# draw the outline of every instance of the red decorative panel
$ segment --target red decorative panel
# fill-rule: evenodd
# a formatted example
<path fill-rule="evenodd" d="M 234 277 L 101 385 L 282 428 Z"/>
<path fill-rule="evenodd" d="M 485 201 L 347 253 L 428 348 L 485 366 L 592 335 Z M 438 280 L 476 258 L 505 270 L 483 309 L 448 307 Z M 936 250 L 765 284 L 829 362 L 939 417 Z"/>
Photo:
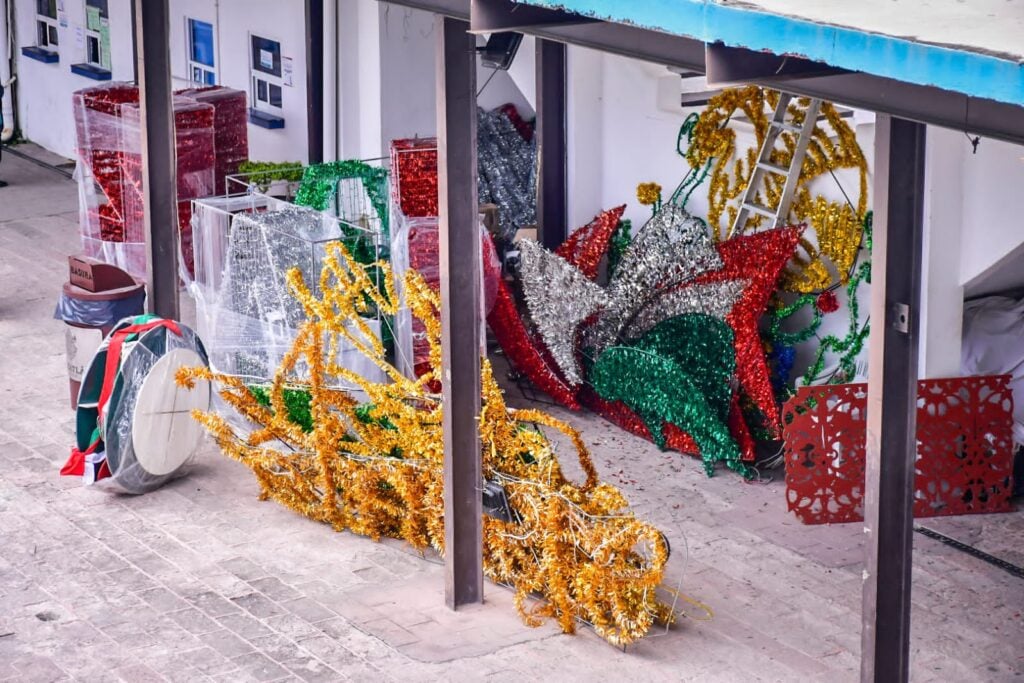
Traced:
<path fill-rule="evenodd" d="M 438 207 L 437 143 L 435 138 L 394 140 L 391 144 L 391 165 L 393 177 L 392 191 L 393 197 L 405 217 L 437 216 L 439 212 Z"/>
<path fill-rule="evenodd" d="M 1008 385 L 1009 375 L 925 380 L 919 382 L 917 422 L 918 449 L 915 472 L 915 517 L 1011 511 L 1013 447 L 1012 434 L 1012 395 Z M 802 387 L 784 407 L 784 441 L 788 508 L 804 523 L 813 524 L 863 521 L 867 388 L 866 384 Z"/>
<path fill-rule="evenodd" d="M 848 522 L 861 520 L 865 469 L 866 412 L 866 384 L 849 384 L 803 387 L 784 407 L 784 438 L 787 506 L 805 523 Z"/>

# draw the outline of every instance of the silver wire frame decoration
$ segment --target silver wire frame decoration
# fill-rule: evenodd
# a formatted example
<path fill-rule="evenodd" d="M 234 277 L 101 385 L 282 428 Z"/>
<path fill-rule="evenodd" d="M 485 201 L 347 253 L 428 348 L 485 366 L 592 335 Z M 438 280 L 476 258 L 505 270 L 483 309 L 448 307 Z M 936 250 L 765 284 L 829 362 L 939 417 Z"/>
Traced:
<path fill-rule="evenodd" d="M 298 267 L 311 291 L 319 293 L 319 277 L 328 244 L 339 241 L 368 247 L 379 260 L 385 247 L 381 232 L 252 191 L 240 195 L 194 200 L 192 221 L 195 262 L 195 279 L 183 271 L 181 275 L 196 306 L 197 332 L 204 341 L 214 370 L 257 384 L 270 382 L 278 365 L 292 345 L 305 314 L 284 283 L 287 270 Z M 339 337 L 339 363 L 372 381 L 385 381 L 382 371 Z M 376 310 L 367 322 L 378 338 L 391 321 Z M 358 389 L 337 378 L 338 387 L 358 393 Z M 309 369 L 298 366 L 296 380 Z"/>

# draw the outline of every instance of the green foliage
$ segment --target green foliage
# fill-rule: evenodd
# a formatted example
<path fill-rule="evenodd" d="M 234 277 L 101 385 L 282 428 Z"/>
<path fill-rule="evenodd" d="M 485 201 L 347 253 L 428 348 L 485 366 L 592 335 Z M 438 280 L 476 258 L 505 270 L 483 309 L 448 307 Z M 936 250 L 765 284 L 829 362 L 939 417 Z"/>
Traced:
<path fill-rule="evenodd" d="M 270 162 L 246 160 L 239 165 L 239 174 L 249 174 L 249 181 L 260 189 L 264 193 L 273 182 L 282 181 L 292 183 L 298 182 L 302 179 L 303 167 L 301 162 Z"/>

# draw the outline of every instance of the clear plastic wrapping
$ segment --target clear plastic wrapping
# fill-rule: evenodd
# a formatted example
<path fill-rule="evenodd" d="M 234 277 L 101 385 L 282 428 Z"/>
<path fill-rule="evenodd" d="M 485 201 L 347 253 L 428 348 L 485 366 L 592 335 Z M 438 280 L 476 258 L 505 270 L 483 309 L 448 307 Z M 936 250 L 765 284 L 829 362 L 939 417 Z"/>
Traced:
<path fill-rule="evenodd" d="M 177 368 L 206 365 L 207 359 L 203 345 L 193 331 L 180 323 L 172 323 L 173 330 L 161 325 L 139 332 L 135 338 L 126 338 L 121 347 L 117 372 L 111 380 L 109 398 L 100 413 L 98 406 L 107 380 L 105 370 L 113 333 L 102 342 L 83 378 L 77 408 L 76 448 L 84 454 L 83 483 L 113 492 L 137 494 L 149 492 L 186 473 L 193 457 L 203 439 L 203 430 L 191 416 L 191 409 L 207 410 L 211 404 L 209 386 L 204 382 L 191 391 L 178 386 L 175 379 Z M 136 318 L 126 318 L 115 325 L 114 332 L 136 323 Z"/>
<path fill-rule="evenodd" d="M 141 400 L 143 392 L 167 395 L 177 392 L 196 405 L 189 406 L 205 410 L 209 405 L 210 387 L 204 383 L 192 391 L 181 389 L 174 384 L 173 369 L 183 361 L 190 365 L 197 361 L 206 362 L 206 356 L 202 344 L 191 329 L 179 324 L 180 336 L 160 327 L 143 335 L 123 357 L 121 369 L 121 391 L 111 403 L 106 420 L 106 455 L 111 477 L 95 482 L 98 488 L 122 493 L 141 494 L 154 490 L 171 480 L 187 473 L 202 435 L 186 424 L 188 435 L 173 431 L 168 422 L 162 422 L 163 429 L 157 428 L 150 422 L 152 407 Z M 166 443 L 173 443 L 167 460 L 163 451 Z M 190 417 L 187 410 L 182 409 L 181 422 Z"/>
<path fill-rule="evenodd" d="M 176 96 L 191 98 L 198 102 L 212 105 L 214 109 L 215 185 L 215 193 L 222 196 L 226 191 L 226 177 L 238 173 L 240 165 L 248 159 L 248 108 L 246 92 L 240 90 L 219 86 L 212 87 L 186 89 L 175 92 Z"/>
<path fill-rule="evenodd" d="M 113 83 L 78 91 L 73 95 L 78 157 L 75 177 L 79 184 L 80 228 L 84 253 L 116 265 L 138 277 L 145 276 L 145 238 L 142 185 L 141 134 L 138 88 L 132 84 Z M 192 267 L 190 222 L 191 200 L 212 195 L 223 182 L 223 173 L 235 169 L 247 153 L 247 133 L 239 121 L 238 110 L 244 108 L 245 93 L 219 88 L 214 90 L 184 91 L 173 98 L 177 161 L 177 195 L 182 254 L 188 268 Z"/>
<path fill-rule="evenodd" d="M 208 199 L 194 202 L 193 227 L 196 251 L 196 277 L 187 286 L 196 303 L 198 329 L 208 348 L 211 366 L 220 372 L 242 377 L 257 385 L 271 380 L 284 355 L 293 344 L 299 325 L 305 320 L 304 311 L 288 289 L 285 276 L 290 268 L 298 268 L 311 291 L 319 292 L 319 277 L 328 243 L 340 240 L 351 243 L 355 240 L 376 249 L 380 235 L 343 222 L 319 212 L 289 204 L 273 198 L 254 194 L 243 197 Z M 347 340 L 339 337 L 339 362 L 349 369 L 375 382 L 386 381 L 382 370 L 353 349 Z M 379 317 L 365 321 L 379 339 L 384 322 Z M 350 388 L 339 380 L 339 387 Z"/>
<path fill-rule="evenodd" d="M 439 238 L 439 219 L 435 217 L 406 217 L 396 210 L 397 220 L 392 232 L 391 251 L 391 260 L 397 283 L 401 283 L 404 273 L 409 269 L 416 270 L 435 289 L 440 289 Z M 414 319 L 404 305 L 394 319 L 394 333 L 396 354 L 396 366 L 405 376 L 412 377 L 422 374 L 429 363 L 429 346 L 423 325 L 420 321 Z M 497 295 L 501 266 L 494 244 L 486 228 L 481 224 L 481 304 L 481 326 L 493 306 Z M 482 330 L 481 340 L 486 339 Z"/>

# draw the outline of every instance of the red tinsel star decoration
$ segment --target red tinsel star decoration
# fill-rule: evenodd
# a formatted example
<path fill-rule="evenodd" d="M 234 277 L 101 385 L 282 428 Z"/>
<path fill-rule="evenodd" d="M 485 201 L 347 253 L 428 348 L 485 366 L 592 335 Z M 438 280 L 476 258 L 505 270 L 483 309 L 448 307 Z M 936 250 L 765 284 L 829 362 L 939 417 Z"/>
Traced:
<path fill-rule="evenodd" d="M 608 249 L 609 243 L 627 206 L 621 205 L 598 215 L 588 224 L 576 230 L 554 252 L 575 267 L 588 278 L 592 280 L 596 279 L 600 262 Z"/>
<path fill-rule="evenodd" d="M 779 410 L 774 398 L 757 324 L 764 312 L 778 279 L 796 247 L 800 232 L 798 228 L 782 228 L 734 238 L 719 244 L 717 249 L 723 261 L 723 267 L 684 284 L 678 288 L 732 279 L 742 279 L 748 283 L 726 321 L 734 330 L 737 373 L 741 389 L 762 414 L 760 422 L 774 435 L 781 429 Z M 630 432 L 647 439 L 652 438 L 642 420 L 623 403 L 606 401 L 586 386 L 579 394 L 580 401 L 589 409 Z M 733 398 L 729 416 L 730 431 L 746 461 L 752 461 L 755 456 L 755 443 L 740 407 L 739 394 Z M 690 435 L 675 425 L 667 424 L 664 430 L 667 447 L 683 453 L 699 455 L 699 449 Z"/>
<path fill-rule="evenodd" d="M 764 313 L 783 269 L 792 256 L 800 235 L 800 228 L 789 227 L 765 231 L 733 238 L 720 243 L 717 248 L 724 264 L 720 270 L 702 275 L 682 287 L 731 279 L 741 279 L 749 281 L 740 299 L 725 319 L 735 332 L 735 345 L 737 374 L 741 389 L 761 413 L 765 427 L 774 436 L 781 435 L 781 418 L 771 385 L 769 372 L 758 328 L 758 321 Z"/>

